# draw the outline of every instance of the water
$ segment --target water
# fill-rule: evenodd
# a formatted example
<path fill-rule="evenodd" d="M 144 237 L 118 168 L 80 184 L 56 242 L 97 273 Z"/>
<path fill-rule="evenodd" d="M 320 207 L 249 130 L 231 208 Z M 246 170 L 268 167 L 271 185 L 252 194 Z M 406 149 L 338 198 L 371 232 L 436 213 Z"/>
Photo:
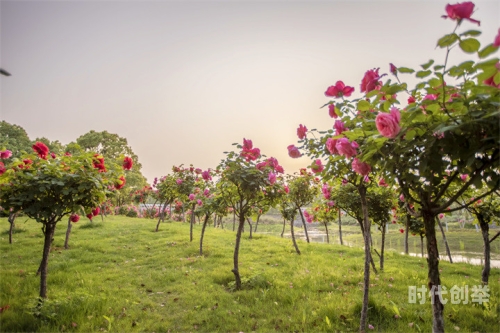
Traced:
<path fill-rule="evenodd" d="M 483 253 L 461 252 L 461 254 L 453 254 L 452 257 L 453 262 L 461 262 L 470 264 L 483 266 L 484 262 Z M 327 243 L 326 233 L 324 233 L 318 230 L 308 230 L 308 234 L 311 242 Z M 500 268 L 500 259 L 490 259 L 490 264 L 491 268 Z M 330 243 L 334 243 L 338 244 L 339 242 L 337 234 L 330 234 Z M 305 235 L 300 229 L 299 232 L 295 234 L 295 238 L 306 241 Z M 441 255 L 440 260 L 450 261 L 447 255 Z M 344 244 L 351 247 L 357 247 L 356 243 L 354 245 L 344 241 Z M 412 256 L 419 257 L 422 255 L 419 253 L 408 253 Z M 291 238 L 291 233 L 285 233 L 283 237 Z M 276 234 L 274 233 L 262 233 L 265 234 Z M 424 257 L 426 256 L 424 253 Z"/>

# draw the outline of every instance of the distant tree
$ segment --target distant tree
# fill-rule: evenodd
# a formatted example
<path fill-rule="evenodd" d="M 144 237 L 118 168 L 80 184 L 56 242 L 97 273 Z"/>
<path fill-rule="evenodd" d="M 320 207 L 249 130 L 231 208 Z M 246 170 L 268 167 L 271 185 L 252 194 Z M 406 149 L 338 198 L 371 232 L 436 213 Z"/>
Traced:
<path fill-rule="evenodd" d="M 26 152 L 31 152 L 31 142 L 26 131 L 22 127 L 18 125 L 8 123 L 5 121 L 0 121 L 0 150 L 5 148 L 6 149 L 8 148 L 12 153 L 14 158 L 20 157 L 23 151 Z"/>

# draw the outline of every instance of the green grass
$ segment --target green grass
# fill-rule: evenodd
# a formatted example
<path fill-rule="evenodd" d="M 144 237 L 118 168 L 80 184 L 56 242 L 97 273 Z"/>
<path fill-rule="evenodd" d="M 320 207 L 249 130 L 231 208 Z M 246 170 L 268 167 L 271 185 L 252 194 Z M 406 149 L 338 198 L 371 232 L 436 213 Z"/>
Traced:
<path fill-rule="evenodd" d="M 222 230 L 208 226 L 205 237 L 205 256 L 198 256 L 200 225 L 195 226 L 195 241 L 189 243 L 189 223 L 163 222 L 158 233 L 154 232 L 156 220 L 110 216 L 104 222 L 96 221 L 91 228 L 88 223 L 74 223 L 68 251 L 63 249 L 66 224 L 60 223 L 56 231 L 49 263 L 48 298 L 41 307 L 36 305 L 40 278 L 35 274 L 41 259 L 43 240 L 39 224 L 19 218 L 16 225 L 24 232 L 15 232 L 13 245 L 8 245 L 8 221 L 0 218 L 0 306 L 11 306 L 0 315 L 0 332 L 196 332 L 262 332 L 283 331 L 288 332 L 357 331 L 362 298 L 363 264 L 363 250 L 340 245 L 298 242 L 303 255 L 295 255 L 291 240 L 259 234 L 249 241 L 248 232 L 244 232 L 240 252 L 240 268 L 244 290 L 234 291 L 234 277 L 231 271 L 235 235 L 231 228 Z M 386 270 L 371 278 L 369 322 L 379 332 L 430 331 L 432 319 L 429 298 L 424 305 L 408 303 L 408 286 L 426 285 L 427 266 L 424 259 L 404 256 L 390 250 L 386 255 Z M 499 270 L 492 270 L 490 280 L 490 302 L 482 305 L 470 304 L 445 305 L 446 331 L 499 332 Z M 481 267 L 467 264 L 449 264 L 441 261 L 442 284 L 449 289 L 455 285 L 480 285 Z"/>

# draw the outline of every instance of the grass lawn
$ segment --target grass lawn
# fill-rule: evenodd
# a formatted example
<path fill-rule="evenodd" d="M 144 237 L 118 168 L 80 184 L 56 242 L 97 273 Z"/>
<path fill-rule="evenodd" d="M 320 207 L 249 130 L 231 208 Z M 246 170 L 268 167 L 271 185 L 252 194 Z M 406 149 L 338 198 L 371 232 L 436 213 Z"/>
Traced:
<path fill-rule="evenodd" d="M 264 332 L 283 331 L 288 332 L 357 331 L 362 300 L 363 256 L 362 249 L 330 244 L 298 242 L 303 255 L 295 254 L 291 240 L 257 233 L 251 241 L 248 232 L 244 232 L 240 252 L 240 267 L 244 288 L 234 292 L 234 276 L 231 272 L 235 234 L 232 230 L 207 227 L 203 256 L 198 256 L 201 226 L 195 225 L 195 241 L 189 243 L 189 223 L 169 222 L 161 224 L 159 232 L 154 232 L 156 220 L 109 216 L 103 223 L 98 219 L 92 224 L 81 221 L 73 225 L 69 250 L 63 248 L 66 224 L 59 223 L 49 260 L 48 299 L 38 307 L 39 277 L 35 275 L 41 259 L 43 242 L 40 225 L 30 219 L 18 218 L 13 244 L 8 244 L 8 219 L 0 219 L 0 307 L 10 306 L 0 314 L 0 331 L 5 332 L 209 332 Z M 429 332 L 432 324 L 430 298 L 425 298 L 425 304 L 409 303 L 408 287 L 426 285 L 427 265 L 424 259 L 400 255 L 397 251 L 387 251 L 385 271 L 371 277 L 369 321 L 375 332 Z M 472 287 L 480 284 L 481 267 L 467 264 L 440 262 L 442 284 L 449 290 L 452 286 L 469 287 L 468 304 L 445 304 L 445 327 L 447 331 L 476 332 L 499 332 L 499 293 L 500 269 L 491 271 L 489 303 L 480 304 L 471 302 Z"/>

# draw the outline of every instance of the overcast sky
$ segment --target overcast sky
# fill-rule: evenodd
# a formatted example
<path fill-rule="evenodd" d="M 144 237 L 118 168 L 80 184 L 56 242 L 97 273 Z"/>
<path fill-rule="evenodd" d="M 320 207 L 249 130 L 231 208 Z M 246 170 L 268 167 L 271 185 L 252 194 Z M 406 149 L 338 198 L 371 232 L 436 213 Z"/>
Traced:
<path fill-rule="evenodd" d="M 353 96 L 359 96 L 359 85 L 366 69 L 381 67 L 381 73 L 388 73 L 390 64 L 415 68 L 433 58 L 439 63 L 444 62 L 444 51 L 435 48 L 437 39 L 453 30 L 455 23 L 444 18 L 446 1 L 245 1 L 2 1 L 0 5 L 0 67 L 12 73 L 10 77 L 0 76 L 0 119 L 23 127 L 31 138 L 44 137 L 67 144 L 91 130 L 115 133 L 127 139 L 143 166 L 143 174 L 149 179 L 169 173 L 173 165 L 192 164 L 203 169 L 215 168 L 234 142 L 250 139 L 268 156 L 275 156 L 289 174 L 311 163 L 306 157 L 295 160 L 288 157 L 286 146 L 297 142 L 296 129 L 300 123 L 310 128 L 329 129 L 333 124 L 327 110 L 318 108 L 330 100 L 324 96 L 325 89 L 340 79 L 356 89 Z M 480 20 L 483 33 L 479 38 L 483 45 L 491 43 L 500 27 L 500 1 L 475 1 L 476 9 L 473 18 Z M 460 30 L 476 29 L 477 25 L 464 21 Z M 449 62 L 458 64 L 460 52 L 452 52 Z"/>

